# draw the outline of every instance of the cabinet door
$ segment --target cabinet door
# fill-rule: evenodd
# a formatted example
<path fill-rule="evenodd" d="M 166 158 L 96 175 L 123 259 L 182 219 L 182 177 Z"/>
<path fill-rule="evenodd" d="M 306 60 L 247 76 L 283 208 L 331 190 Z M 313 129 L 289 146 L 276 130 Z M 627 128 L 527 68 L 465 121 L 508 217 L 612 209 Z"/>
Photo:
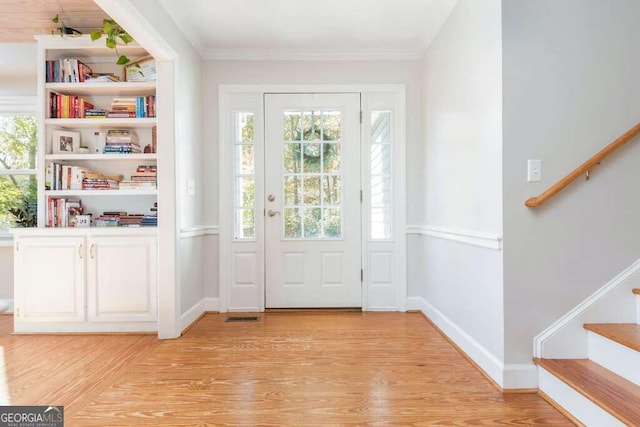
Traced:
<path fill-rule="evenodd" d="M 15 272 L 14 293 L 16 300 L 16 319 L 22 322 L 56 322 L 85 321 L 85 249 L 83 237 L 22 237 L 17 240 L 15 249 L 14 268 Z"/>
<path fill-rule="evenodd" d="M 106 322 L 121 321 L 157 321 L 157 241 L 155 237 L 132 236 L 122 237 L 93 237 L 88 240 L 89 247 L 87 264 L 88 278 L 87 285 L 88 299 L 88 321 L 102 321 Z"/>

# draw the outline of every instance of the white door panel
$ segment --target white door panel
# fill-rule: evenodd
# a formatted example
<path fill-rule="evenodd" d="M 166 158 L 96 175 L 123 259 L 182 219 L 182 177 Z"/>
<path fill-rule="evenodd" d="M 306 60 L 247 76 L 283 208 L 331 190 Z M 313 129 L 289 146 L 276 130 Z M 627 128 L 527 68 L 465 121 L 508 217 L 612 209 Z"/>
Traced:
<path fill-rule="evenodd" d="M 265 94 L 265 190 L 266 308 L 341 307 L 361 307 L 361 237 L 360 186 L 360 94 Z"/>

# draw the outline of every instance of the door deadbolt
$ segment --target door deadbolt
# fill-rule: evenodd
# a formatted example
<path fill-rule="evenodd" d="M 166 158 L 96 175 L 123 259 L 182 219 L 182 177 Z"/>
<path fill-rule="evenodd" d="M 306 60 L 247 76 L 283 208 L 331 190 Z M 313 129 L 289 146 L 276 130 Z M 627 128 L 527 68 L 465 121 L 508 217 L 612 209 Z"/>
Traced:
<path fill-rule="evenodd" d="M 268 194 L 267 200 L 271 202 L 273 202 L 275 200 L 275 196 L 271 194 L 269 196 Z"/>

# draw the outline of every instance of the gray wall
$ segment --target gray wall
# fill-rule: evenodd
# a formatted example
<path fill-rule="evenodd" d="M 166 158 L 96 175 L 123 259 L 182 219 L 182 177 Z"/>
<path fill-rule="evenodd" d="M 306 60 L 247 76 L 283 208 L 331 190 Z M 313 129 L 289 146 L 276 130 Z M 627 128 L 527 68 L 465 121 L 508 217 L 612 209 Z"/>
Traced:
<path fill-rule="evenodd" d="M 558 180 L 640 120 L 640 57 L 637 53 L 640 42 L 640 2 L 633 0 L 604 1 L 600 0 L 503 0 L 503 124 L 504 251 L 505 363 L 529 363 L 532 355 L 532 338 L 636 260 L 640 252 L 640 204 L 637 197 L 640 178 L 640 144 L 637 138 L 595 170 L 590 181 L 579 180 L 541 208 L 528 210 L 523 202 Z M 543 183 L 526 183 L 526 159 L 541 159 Z"/>

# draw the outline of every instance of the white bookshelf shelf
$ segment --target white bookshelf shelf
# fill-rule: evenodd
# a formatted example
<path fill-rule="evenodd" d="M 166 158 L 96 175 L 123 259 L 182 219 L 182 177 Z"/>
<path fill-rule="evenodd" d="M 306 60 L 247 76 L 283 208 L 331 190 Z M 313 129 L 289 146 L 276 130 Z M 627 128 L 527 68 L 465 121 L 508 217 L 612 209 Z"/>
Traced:
<path fill-rule="evenodd" d="M 45 125 L 54 125 L 62 127 L 89 128 L 104 128 L 117 126 L 122 127 L 154 127 L 157 123 L 156 118 L 107 118 L 63 119 L 54 119 L 45 119 Z"/>
<path fill-rule="evenodd" d="M 112 161 L 125 161 L 129 160 L 133 161 L 152 160 L 157 160 L 157 153 L 146 153 L 124 154 L 112 153 L 114 154 L 76 154 L 72 155 L 64 154 L 49 154 L 45 156 L 46 160 L 68 161 L 87 160 Z"/>
<path fill-rule="evenodd" d="M 147 82 L 110 82 L 94 83 L 90 82 L 80 83 L 46 83 L 45 88 L 52 91 L 68 95 L 97 96 L 105 96 L 109 95 L 118 96 L 142 96 L 155 95 L 156 89 L 155 81 Z"/>
<path fill-rule="evenodd" d="M 123 190 L 117 189 L 115 190 L 45 190 L 45 196 L 49 197 L 82 196 L 82 197 L 89 196 L 98 196 L 102 197 L 119 196 L 157 196 L 159 190 L 155 189 L 139 189 L 133 190 L 129 189 Z"/>

